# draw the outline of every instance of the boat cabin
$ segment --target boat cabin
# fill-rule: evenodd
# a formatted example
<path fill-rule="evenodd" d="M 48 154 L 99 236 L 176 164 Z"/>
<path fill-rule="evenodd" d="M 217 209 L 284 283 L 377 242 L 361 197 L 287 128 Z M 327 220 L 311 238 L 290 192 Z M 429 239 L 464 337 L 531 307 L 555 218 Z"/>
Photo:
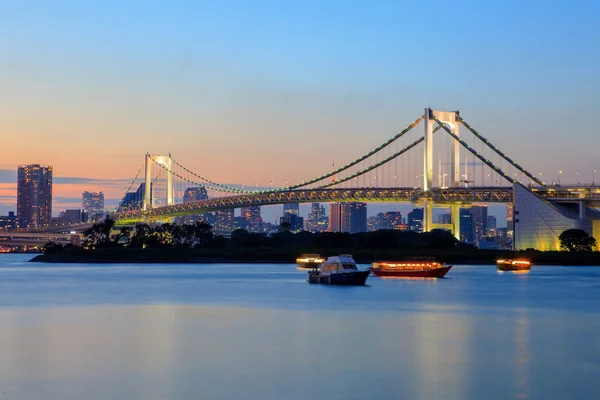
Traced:
<path fill-rule="evenodd" d="M 324 275 L 348 272 L 353 272 L 358 270 L 355 262 L 351 255 L 342 255 L 338 256 L 333 256 L 328 258 L 322 265 L 320 269 L 320 275 Z"/>

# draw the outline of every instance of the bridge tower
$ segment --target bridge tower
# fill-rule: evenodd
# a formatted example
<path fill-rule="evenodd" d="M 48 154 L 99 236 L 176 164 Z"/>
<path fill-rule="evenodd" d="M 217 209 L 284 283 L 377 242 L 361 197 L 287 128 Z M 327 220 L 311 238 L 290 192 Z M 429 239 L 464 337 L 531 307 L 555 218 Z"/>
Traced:
<path fill-rule="evenodd" d="M 456 136 L 460 137 L 460 120 L 458 111 L 438 111 L 426 107 L 424 117 L 424 162 L 423 185 L 424 192 L 433 189 L 433 129 L 436 122 L 433 116 L 446 125 Z M 456 238 L 460 240 L 460 217 L 459 212 L 460 208 L 457 204 L 450 207 L 451 215 L 451 223 L 442 225 L 433 223 L 432 213 L 434 206 L 431 202 L 425 201 L 423 206 L 424 210 L 423 215 L 423 231 L 429 231 L 436 228 L 443 228 L 450 229 Z M 460 145 L 457 140 L 452 140 L 451 154 L 450 187 L 460 187 Z"/>
<path fill-rule="evenodd" d="M 171 160 L 171 156 L 153 156 L 148 153 L 147 152 L 145 160 L 145 189 L 143 205 L 143 210 L 148 210 L 152 208 L 151 190 L 152 180 L 152 164 L 155 163 L 163 166 L 167 172 L 167 184 L 166 205 L 174 205 L 174 197 L 171 167 L 172 163 Z"/>

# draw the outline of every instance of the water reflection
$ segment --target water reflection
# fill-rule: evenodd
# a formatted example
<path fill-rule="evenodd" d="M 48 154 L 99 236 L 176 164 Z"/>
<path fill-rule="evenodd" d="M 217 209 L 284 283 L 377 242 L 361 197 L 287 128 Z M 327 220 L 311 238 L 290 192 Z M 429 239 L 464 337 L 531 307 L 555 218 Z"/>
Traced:
<path fill-rule="evenodd" d="M 515 351 L 514 362 L 516 394 L 515 398 L 520 399 L 527 399 L 531 397 L 530 390 L 530 370 L 531 366 L 530 347 L 530 323 L 527 309 L 517 309 L 514 324 L 514 345 Z"/>
<path fill-rule="evenodd" d="M 0 267 L 0 369 L 0 398 L 31 399 L 138 399 L 192 398 L 207 399 L 397 399 L 455 399 L 600 398 L 595 378 L 600 367 L 600 320 L 596 312 L 600 304 L 600 270 L 537 268 L 534 274 L 497 276 L 493 267 L 456 267 L 448 280 L 370 279 L 370 287 L 350 288 L 306 284 L 304 273 L 296 271 L 294 266 L 122 266 L 89 268 L 61 266 L 51 267 Z"/>

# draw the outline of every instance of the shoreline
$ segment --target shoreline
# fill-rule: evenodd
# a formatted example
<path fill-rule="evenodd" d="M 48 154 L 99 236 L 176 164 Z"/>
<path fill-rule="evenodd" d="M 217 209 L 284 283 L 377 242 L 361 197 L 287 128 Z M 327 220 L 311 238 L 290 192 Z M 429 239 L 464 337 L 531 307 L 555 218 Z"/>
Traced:
<path fill-rule="evenodd" d="M 453 249 L 406 249 L 390 251 L 338 249 L 326 251 L 321 250 L 299 251 L 268 249 L 196 249 L 178 250 L 162 248 L 144 249 L 116 248 L 106 248 L 94 250 L 80 250 L 76 252 L 63 252 L 52 254 L 38 254 L 28 262 L 52 263 L 108 264 L 115 263 L 148 264 L 226 264 L 230 263 L 249 264 L 296 264 L 296 258 L 303 253 L 317 253 L 327 256 L 342 254 L 352 254 L 358 264 L 368 264 L 376 261 L 409 259 L 413 257 L 431 257 L 451 265 L 467 265 L 472 264 L 495 265 L 497 259 L 505 258 L 510 259 L 525 258 L 538 265 L 585 266 L 600 266 L 600 252 L 582 253 L 527 251 L 518 252 L 499 250 L 478 250 L 460 251 Z"/>

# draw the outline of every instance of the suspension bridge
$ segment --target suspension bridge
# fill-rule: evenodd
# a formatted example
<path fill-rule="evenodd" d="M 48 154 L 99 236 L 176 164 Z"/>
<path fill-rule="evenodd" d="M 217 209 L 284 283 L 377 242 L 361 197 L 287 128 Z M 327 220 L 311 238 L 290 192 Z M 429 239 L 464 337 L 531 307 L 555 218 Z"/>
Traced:
<path fill-rule="evenodd" d="M 294 203 L 323 202 L 409 202 L 424 208 L 423 229 L 446 228 L 459 237 L 459 207 L 475 203 L 512 203 L 516 186 L 541 198 L 557 203 L 574 203 L 580 206 L 579 216 L 585 213 L 585 208 L 600 202 L 600 193 L 592 186 L 571 187 L 545 184 L 540 173 L 538 177 L 519 165 L 467 123 L 457 111 L 440 111 L 427 108 L 422 115 L 402 130 L 378 146 L 343 166 L 295 184 L 274 188 L 250 188 L 239 185 L 221 183 L 202 174 L 196 173 L 171 157 L 146 154 L 144 162 L 112 217 L 120 224 L 168 220 L 173 217 L 242 207 Z M 452 221 L 448 224 L 436 224 L 433 220 L 432 210 L 439 207 L 450 208 Z M 206 191 L 207 199 L 185 202 L 183 192 L 190 187 L 199 187 Z M 142 170 L 145 176 L 136 193 L 129 191 L 140 178 Z M 138 201 L 125 201 L 128 194 Z M 422 123 L 423 129 L 416 129 Z"/>

